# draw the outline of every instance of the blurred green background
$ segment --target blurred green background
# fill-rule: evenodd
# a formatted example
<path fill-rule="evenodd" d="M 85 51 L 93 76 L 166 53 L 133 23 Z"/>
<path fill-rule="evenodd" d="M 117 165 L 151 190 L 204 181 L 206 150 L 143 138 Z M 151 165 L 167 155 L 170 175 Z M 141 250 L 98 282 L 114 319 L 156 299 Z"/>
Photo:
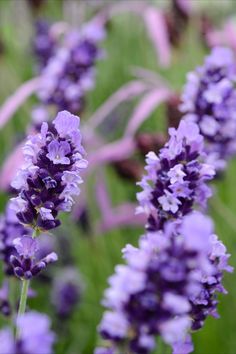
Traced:
<path fill-rule="evenodd" d="M 103 44 L 107 57 L 97 63 L 96 88 L 88 94 L 86 109 L 81 118 L 85 120 L 117 89 L 132 78 L 131 67 L 139 66 L 161 74 L 169 83 L 172 88 L 180 92 L 185 82 L 186 73 L 202 63 L 204 56 L 208 52 L 201 40 L 198 21 L 194 18 L 190 22 L 180 46 L 172 50 L 172 63 L 170 68 L 163 70 L 158 65 L 154 50 L 147 36 L 143 23 L 137 16 L 128 13 L 115 16 L 109 24 L 106 38 Z M 97 236 L 91 232 L 86 234 L 77 226 L 71 223 L 70 216 L 66 215 L 61 228 L 55 232 L 55 237 L 62 235 L 69 240 L 75 263 L 79 268 L 86 285 L 81 305 L 74 313 L 71 319 L 61 324 L 55 317 L 53 325 L 58 334 L 57 354 L 91 354 L 98 340 L 96 329 L 103 311 L 100 301 L 107 283 L 107 277 L 113 273 L 114 266 L 122 261 L 121 248 L 128 242 L 135 245 L 143 230 L 136 228 L 125 228 Z M 54 21 L 68 20 L 77 26 L 82 17 L 89 18 L 96 7 L 90 1 L 49 0 L 37 11 L 30 9 L 29 1 L 19 0 L 0 0 L 0 39 L 3 45 L 3 51 L 0 57 L 0 105 L 25 81 L 33 77 L 35 64 L 31 51 L 31 42 L 34 32 L 33 23 L 38 16 Z M 225 276 L 225 286 L 229 293 L 225 296 L 220 296 L 219 312 L 221 316 L 220 320 L 208 319 L 203 329 L 194 335 L 195 349 L 194 354 L 236 354 L 236 289 L 235 274 Z M 223 240 L 232 256 L 230 264 L 236 267 L 236 190 L 235 185 L 236 161 L 232 161 L 223 178 L 215 183 L 216 196 L 211 199 L 209 211 L 215 221 L 217 234 Z M 0 133 L 0 160 L 1 164 L 17 143 L 23 136 L 30 119 L 31 108 L 38 101 L 33 96 L 21 108 Z M 135 196 L 138 189 L 134 183 L 125 181 L 118 177 L 113 168 L 108 166 L 105 171 L 114 205 L 124 201 L 135 201 Z M 216 23 L 221 23 L 227 16 L 235 13 L 236 1 L 195 1 L 194 2 L 210 14 Z M 29 301 L 30 307 L 47 313 L 53 317 L 52 308 L 48 300 L 50 285 L 36 281 L 31 284 L 38 292 L 38 297 Z M 161 105 L 141 128 L 142 132 L 151 132 L 160 130 L 165 122 L 165 110 Z M 88 182 L 87 195 L 91 220 L 97 216 L 99 210 L 94 207 L 94 183 L 96 178 L 93 174 Z M 8 197 L 4 192 L 0 194 L 0 207 L 3 212 Z M 169 6 L 169 0 L 164 1 L 149 1 L 156 6 Z M 81 5 L 77 20 L 75 12 L 72 17 L 74 5 Z M 158 349 L 154 353 L 169 354 L 169 348 Z"/>

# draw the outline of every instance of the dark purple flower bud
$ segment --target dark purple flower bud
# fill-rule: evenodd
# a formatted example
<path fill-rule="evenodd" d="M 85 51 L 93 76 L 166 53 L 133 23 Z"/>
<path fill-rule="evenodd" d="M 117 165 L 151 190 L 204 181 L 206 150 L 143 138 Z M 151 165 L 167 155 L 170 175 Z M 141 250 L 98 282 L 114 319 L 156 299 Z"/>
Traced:
<path fill-rule="evenodd" d="M 15 238 L 20 237 L 24 235 L 32 235 L 32 230 L 23 226 L 19 221 L 15 213 L 10 207 L 10 203 L 7 203 L 5 214 L 0 217 L 0 258 L 3 260 L 5 273 L 8 275 L 13 275 L 14 273 L 11 265 L 12 261 L 10 261 L 10 257 L 16 254 L 16 251 L 13 242 Z M 19 266 L 19 264 L 15 264 L 15 266 Z"/>
<path fill-rule="evenodd" d="M 13 242 L 17 252 L 15 256 L 12 255 L 10 258 L 10 262 L 14 270 L 16 276 L 21 279 L 30 279 L 35 276 L 43 270 L 49 264 L 55 262 L 58 258 L 55 252 L 53 252 L 47 255 L 42 259 L 39 259 L 38 254 L 39 247 L 38 240 L 28 236 L 24 236 L 20 238 L 16 238 Z"/>

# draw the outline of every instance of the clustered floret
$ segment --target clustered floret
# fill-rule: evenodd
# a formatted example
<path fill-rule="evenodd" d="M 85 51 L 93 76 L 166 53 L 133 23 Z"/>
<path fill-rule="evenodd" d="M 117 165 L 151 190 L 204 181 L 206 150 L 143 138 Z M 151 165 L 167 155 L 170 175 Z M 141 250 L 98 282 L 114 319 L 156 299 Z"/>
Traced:
<path fill-rule="evenodd" d="M 87 162 L 83 157 L 85 153 L 81 143 L 81 135 L 79 129 L 79 118 L 65 111 L 59 113 L 50 126 L 46 123 L 42 123 L 41 132 L 29 138 L 24 148 L 24 154 L 26 163 L 24 167 L 20 170 L 12 184 L 13 188 L 19 191 L 19 195 L 15 198 L 11 199 L 11 206 L 14 210 L 20 222 L 36 230 L 45 231 L 52 229 L 61 224 L 57 216 L 60 211 L 70 211 L 73 204 L 73 197 L 79 194 L 79 189 L 78 185 L 82 183 L 80 172 L 87 167 Z"/>
<path fill-rule="evenodd" d="M 24 237 L 17 238 L 13 241 L 16 251 L 16 255 L 10 255 L 10 263 L 13 269 L 16 276 L 21 279 L 30 279 L 34 276 L 38 275 L 43 269 L 45 269 L 48 264 L 55 262 L 58 258 L 56 253 L 52 252 L 47 255 L 41 259 L 38 256 L 39 247 L 38 240 L 32 237 L 28 236 L 22 236 Z"/>
<path fill-rule="evenodd" d="M 187 77 L 187 82 L 182 95 L 182 103 L 180 107 L 181 111 L 186 114 L 183 119 L 192 121 L 198 124 L 201 133 L 205 141 L 205 149 L 210 163 L 214 164 L 218 171 L 225 169 L 227 161 L 231 157 L 236 153 L 236 144 L 235 140 L 236 132 L 236 105 L 235 107 L 236 93 L 235 85 L 236 79 L 236 67 L 234 55 L 231 49 L 222 47 L 217 47 L 212 50 L 210 55 L 206 58 L 203 66 L 197 68 L 194 72 L 190 72 Z"/>
<path fill-rule="evenodd" d="M 127 264 L 117 266 L 115 275 L 109 278 L 110 289 L 106 290 L 103 304 L 110 309 L 104 315 L 99 328 L 102 337 L 110 343 L 110 347 L 98 348 L 95 354 L 106 353 L 120 353 L 128 352 L 140 354 L 148 354 L 155 348 L 155 335 L 161 335 L 166 343 L 170 344 L 173 348 L 175 353 L 179 353 L 178 348 L 185 348 L 184 353 L 190 353 L 193 348 L 189 334 L 190 329 L 199 329 L 208 314 L 215 314 L 216 303 L 215 299 L 216 291 L 223 291 L 221 280 L 223 270 L 232 271 L 227 264 L 228 256 L 225 248 L 213 233 L 213 226 L 211 219 L 198 212 L 193 212 L 183 218 L 181 223 L 173 222 L 168 222 L 165 226 L 163 231 L 149 232 L 139 240 L 139 249 L 128 244 L 123 251 Z"/>
<path fill-rule="evenodd" d="M 0 258 L 3 262 L 5 274 L 9 276 L 14 274 L 12 266 L 10 262 L 10 256 L 16 254 L 16 251 L 13 242 L 15 238 L 24 236 L 24 235 L 28 236 L 32 234 L 32 230 L 23 226 L 19 221 L 17 217 L 15 212 L 11 209 L 10 202 L 8 202 L 5 212 L 0 218 Z"/>
<path fill-rule="evenodd" d="M 137 212 L 145 212 L 148 216 L 148 221 L 147 228 L 150 230 L 158 230 L 163 227 L 164 223 L 169 220 L 179 218 L 191 212 L 194 207 L 201 208 L 205 208 L 207 200 L 211 195 L 211 189 L 205 183 L 212 179 L 215 173 L 214 168 L 210 165 L 204 162 L 205 156 L 203 149 L 203 139 L 196 124 L 191 122 L 181 121 L 178 129 L 169 128 L 170 139 L 160 151 L 158 156 L 153 152 L 147 154 L 146 162 L 147 164 L 145 168 L 147 173 L 138 184 L 142 187 L 143 191 L 136 194 L 140 205 L 137 209 Z"/>

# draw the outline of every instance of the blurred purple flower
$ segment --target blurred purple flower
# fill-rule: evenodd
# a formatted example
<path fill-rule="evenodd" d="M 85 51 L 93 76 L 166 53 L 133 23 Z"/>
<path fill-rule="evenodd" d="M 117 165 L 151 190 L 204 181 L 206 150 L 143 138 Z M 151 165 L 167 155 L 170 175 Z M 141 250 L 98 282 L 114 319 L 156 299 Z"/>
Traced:
<path fill-rule="evenodd" d="M 11 313 L 11 307 L 9 299 L 9 284 L 7 280 L 6 279 L 3 283 L 1 288 L 0 289 L 0 312 L 5 316 L 9 316 Z"/>
<path fill-rule="evenodd" d="M 225 169 L 227 161 L 236 153 L 236 144 L 235 140 L 236 130 L 236 110 L 235 106 L 236 92 L 235 86 L 236 76 L 236 62 L 232 51 L 228 48 L 220 47 L 215 47 L 210 54 L 205 60 L 204 65 L 198 68 L 193 72 L 189 73 L 187 77 L 187 82 L 182 95 L 182 103 L 180 108 L 185 115 L 184 119 L 194 122 L 199 125 L 200 133 L 203 135 L 205 143 L 205 150 L 207 154 L 207 162 L 214 164 L 218 171 Z"/>
<path fill-rule="evenodd" d="M 24 353 L 27 354 L 52 354 L 52 348 L 55 341 L 55 335 L 50 329 L 50 321 L 47 315 L 41 314 L 37 312 L 32 311 L 18 317 L 16 325 L 20 333 L 19 337 L 15 342 L 14 336 L 11 330 L 6 328 L 0 331 L 0 340 L 1 344 L 0 349 L 0 354 Z"/>
<path fill-rule="evenodd" d="M 173 350 L 173 354 L 188 354 L 192 352 L 193 352 L 194 348 L 192 343 L 191 338 L 190 336 L 187 336 L 184 341 L 180 341 L 173 344 L 172 346 Z"/>
<path fill-rule="evenodd" d="M 10 256 L 16 254 L 16 252 L 13 241 L 18 237 L 21 237 L 25 235 L 32 235 L 32 230 L 23 226 L 19 221 L 15 213 L 10 206 L 11 203 L 9 202 L 6 207 L 5 213 L 0 218 L 0 257 L 3 261 L 4 265 L 4 270 L 7 275 L 13 275 L 13 270 L 12 266 L 10 262 Z"/>
<path fill-rule="evenodd" d="M 83 286 L 80 275 L 76 269 L 72 268 L 66 268 L 60 270 L 60 274 L 54 278 L 54 281 L 52 291 L 52 301 L 55 307 L 57 315 L 60 317 L 65 318 L 69 317 L 72 313 L 76 306 L 79 302 L 81 297 Z"/>
<path fill-rule="evenodd" d="M 41 19 L 42 20 L 38 20 L 35 24 L 35 37 L 33 41 L 33 51 L 37 59 L 39 67 L 39 70 L 41 70 L 45 67 L 49 60 L 54 54 L 57 47 L 57 43 L 50 30 L 51 28 L 51 24 L 46 21 Z"/>
<path fill-rule="evenodd" d="M 8 328 L 0 330 L 0 344 L 1 342 L 0 350 L 0 354 L 11 354 L 15 352 L 16 347 L 14 341 L 14 336 L 10 329 L 6 329 Z"/>
<path fill-rule="evenodd" d="M 213 226 L 211 220 L 198 212 L 194 212 L 183 217 L 182 222 L 170 222 L 165 225 L 164 231 L 149 232 L 139 240 L 139 249 L 128 244 L 123 251 L 127 264 L 116 266 L 116 272 L 109 280 L 110 287 L 105 292 L 103 303 L 108 309 L 105 313 L 99 328 L 102 337 L 110 343 L 112 348 L 121 348 L 127 342 L 126 349 L 136 353 L 150 353 L 155 347 L 154 336 L 161 335 L 165 342 L 173 346 L 175 351 L 181 349 L 186 354 L 192 352 L 192 345 L 188 334 L 191 328 L 196 329 L 196 325 L 203 322 L 208 315 L 213 315 L 216 308 L 216 292 L 221 291 L 223 270 L 231 270 L 227 264 L 228 256 L 224 247 L 213 234 Z M 205 302 L 201 303 L 202 293 L 206 294 Z M 223 268 L 218 265 L 222 263 L 222 258 L 226 261 Z M 197 244 L 197 238 L 204 241 Z M 191 221 L 192 229 L 188 228 Z"/>
<path fill-rule="evenodd" d="M 41 87 L 38 92 L 38 96 L 42 103 L 46 105 L 54 105 L 57 111 L 63 110 L 65 109 L 73 113 L 81 111 L 84 105 L 84 96 L 87 91 L 91 90 L 94 86 L 95 68 L 96 60 L 102 57 L 102 52 L 97 43 L 102 40 L 105 34 L 103 25 L 91 22 L 86 24 L 80 31 L 71 31 L 64 36 L 63 45 L 57 47 L 54 54 L 47 60 L 47 64 L 42 71 L 42 78 Z M 45 45 L 47 45 L 48 41 L 45 41 Z"/>

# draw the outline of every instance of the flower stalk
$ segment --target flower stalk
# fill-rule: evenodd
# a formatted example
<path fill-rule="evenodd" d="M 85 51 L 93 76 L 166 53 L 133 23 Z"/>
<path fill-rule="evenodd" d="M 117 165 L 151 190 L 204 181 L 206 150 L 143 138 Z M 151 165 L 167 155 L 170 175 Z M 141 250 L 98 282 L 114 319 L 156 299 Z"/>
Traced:
<path fill-rule="evenodd" d="M 23 315 L 25 312 L 27 300 L 28 291 L 29 287 L 30 280 L 23 279 L 22 282 L 21 293 L 20 298 L 20 302 L 18 312 L 18 316 L 17 316 L 19 319 L 19 316 Z M 20 333 L 19 332 L 19 326 L 16 333 L 16 338 L 19 338 Z"/>

